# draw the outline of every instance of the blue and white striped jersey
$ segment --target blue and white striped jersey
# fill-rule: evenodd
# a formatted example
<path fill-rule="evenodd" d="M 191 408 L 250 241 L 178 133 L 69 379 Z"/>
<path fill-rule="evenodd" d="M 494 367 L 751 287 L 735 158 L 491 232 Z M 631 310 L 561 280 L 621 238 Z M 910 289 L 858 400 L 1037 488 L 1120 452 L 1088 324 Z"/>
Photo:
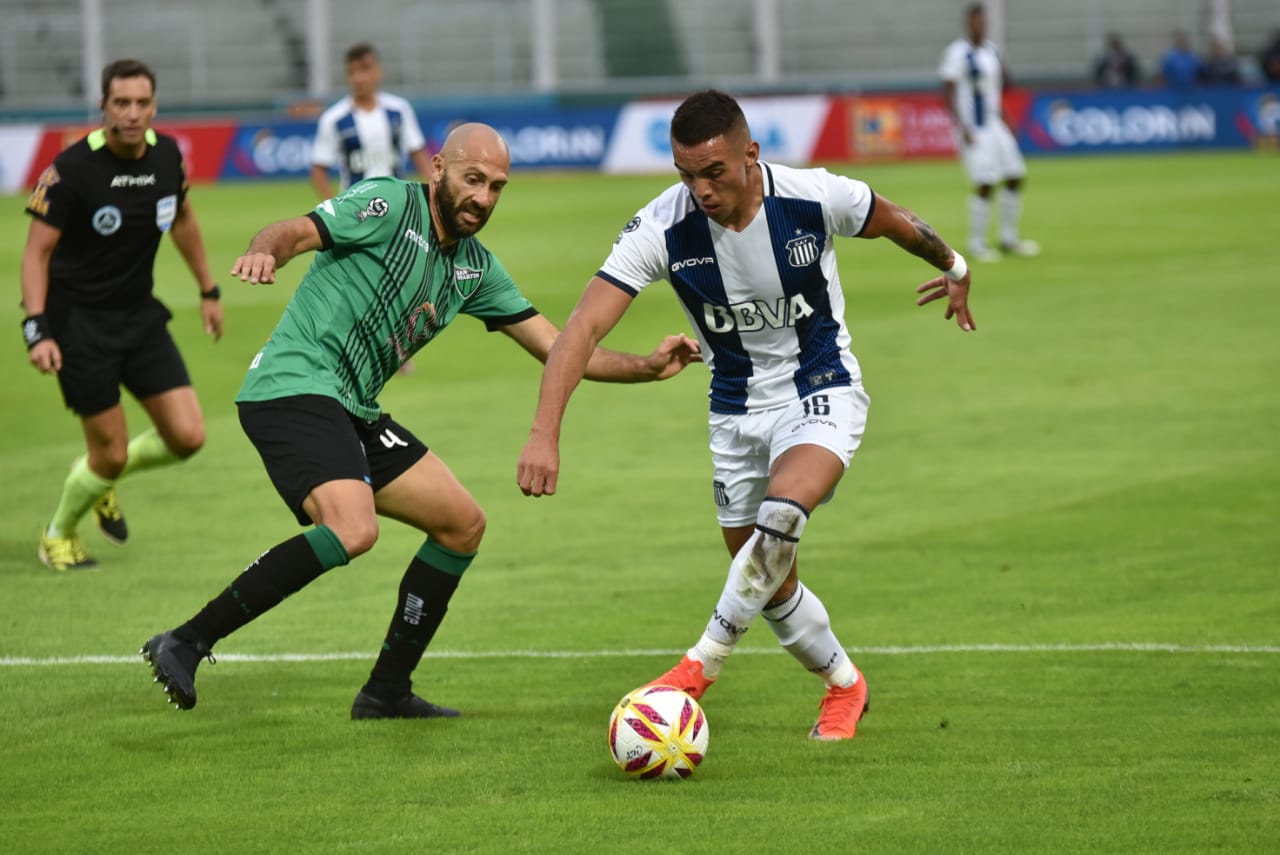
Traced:
<path fill-rule="evenodd" d="M 875 197 L 867 184 L 820 169 L 799 169 L 761 162 L 765 199 L 759 212 L 746 228 L 738 233 L 715 223 L 702 212 L 683 183 L 674 185 L 644 207 L 623 229 L 598 275 L 633 296 L 656 280 L 670 281 L 702 346 L 703 358 L 712 373 L 710 396 L 712 412 L 734 414 L 773 408 L 825 388 L 861 384 L 860 368 L 850 349 L 850 338 L 844 319 L 845 301 L 837 270 L 833 237 L 860 235 L 872 213 Z"/>
<path fill-rule="evenodd" d="M 995 43 L 987 39 L 978 47 L 966 38 L 960 38 L 949 44 L 943 52 L 938 71 L 940 79 L 955 83 L 955 107 L 962 122 L 969 128 L 982 128 L 1002 116 L 1001 99 L 1003 80 L 1000 57 Z"/>
<path fill-rule="evenodd" d="M 319 119 L 312 150 L 312 164 L 340 170 L 343 190 L 366 178 L 390 176 L 400 178 L 403 161 L 412 152 L 424 147 L 426 143 L 413 109 L 408 101 L 394 94 L 378 92 L 376 109 L 364 110 L 357 108 L 349 95 L 325 111 Z"/>

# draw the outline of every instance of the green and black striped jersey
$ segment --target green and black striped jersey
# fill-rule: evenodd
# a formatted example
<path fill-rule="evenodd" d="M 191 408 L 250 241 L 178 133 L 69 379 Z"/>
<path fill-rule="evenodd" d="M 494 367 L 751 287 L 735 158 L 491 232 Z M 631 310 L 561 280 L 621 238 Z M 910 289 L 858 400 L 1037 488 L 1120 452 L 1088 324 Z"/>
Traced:
<path fill-rule="evenodd" d="M 431 224 L 426 186 L 393 178 L 365 179 L 337 197 L 324 201 L 309 215 L 319 230 L 324 243 L 264 348 L 254 357 L 236 401 L 264 401 L 292 395 L 319 394 L 335 398 L 353 415 L 370 421 L 381 415 L 376 396 L 402 363 L 439 334 L 460 312 L 484 320 L 491 331 L 537 314 L 496 257 L 472 236 L 443 249 Z"/>

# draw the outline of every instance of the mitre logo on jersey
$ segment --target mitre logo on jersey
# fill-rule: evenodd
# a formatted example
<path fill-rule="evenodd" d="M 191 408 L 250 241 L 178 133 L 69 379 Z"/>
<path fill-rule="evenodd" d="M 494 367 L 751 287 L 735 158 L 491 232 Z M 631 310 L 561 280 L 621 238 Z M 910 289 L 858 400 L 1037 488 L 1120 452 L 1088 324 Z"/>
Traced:
<path fill-rule="evenodd" d="M 728 306 L 704 303 L 704 321 L 709 332 L 724 333 L 733 331 L 748 332 L 792 327 L 801 320 L 816 313 L 800 293 L 792 296 L 780 298 L 775 301 L 755 300 L 732 304 Z"/>
<path fill-rule="evenodd" d="M 156 183 L 156 177 L 153 173 L 146 175 L 116 175 L 113 179 L 110 186 L 113 188 L 124 187 L 137 187 L 154 186 Z"/>
<path fill-rule="evenodd" d="M 818 260 L 821 253 L 816 236 L 809 234 L 803 234 L 787 242 L 786 248 L 790 265 L 794 267 L 807 267 Z"/>
<path fill-rule="evenodd" d="M 386 200 L 380 197 L 376 197 L 369 202 L 366 208 L 356 213 L 358 221 L 362 222 L 371 217 L 380 218 L 385 216 L 389 210 L 389 206 Z"/>
<path fill-rule="evenodd" d="M 430 245 L 428 240 L 412 229 L 406 228 L 404 235 L 405 238 L 413 242 L 422 250 L 428 252 L 430 251 Z"/>

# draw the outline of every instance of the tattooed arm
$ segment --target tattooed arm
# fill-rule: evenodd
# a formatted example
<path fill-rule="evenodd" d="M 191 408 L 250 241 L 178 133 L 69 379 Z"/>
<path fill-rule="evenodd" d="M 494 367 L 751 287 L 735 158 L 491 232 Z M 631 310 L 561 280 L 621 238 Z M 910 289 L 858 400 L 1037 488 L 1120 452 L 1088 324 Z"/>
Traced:
<path fill-rule="evenodd" d="M 923 221 L 911 211 L 877 194 L 872 216 L 860 236 L 866 238 L 886 237 L 907 251 L 919 257 L 940 270 L 950 269 L 954 261 L 953 252 L 932 227 Z"/>
<path fill-rule="evenodd" d="M 918 286 L 917 292 L 922 295 L 917 301 L 919 306 L 945 297 L 948 302 L 945 319 L 955 318 L 958 325 L 967 332 L 976 329 L 967 301 L 970 279 L 966 264 L 957 264 L 957 255 L 934 230 L 911 211 L 877 194 L 872 215 L 860 236 L 866 238 L 887 237 L 902 248 L 942 271 L 954 271 L 951 275 L 964 274 L 954 281 L 945 273 Z"/>

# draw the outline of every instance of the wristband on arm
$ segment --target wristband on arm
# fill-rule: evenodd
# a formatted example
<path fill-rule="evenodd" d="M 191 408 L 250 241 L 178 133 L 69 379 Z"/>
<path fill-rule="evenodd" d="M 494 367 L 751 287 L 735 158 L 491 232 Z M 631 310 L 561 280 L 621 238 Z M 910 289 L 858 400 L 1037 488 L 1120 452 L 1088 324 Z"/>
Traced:
<path fill-rule="evenodd" d="M 23 335 L 28 351 L 39 342 L 54 338 L 45 313 L 27 316 L 22 323 Z"/>
<path fill-rule="evenodd" d="M 961 254 L 953 250 L 954 261 L 950 269 L 943 271 L 944 275 L 952 281 L 958 282 L 962 280 L 968 272 L 968 266 L 966 261 Z"/>

